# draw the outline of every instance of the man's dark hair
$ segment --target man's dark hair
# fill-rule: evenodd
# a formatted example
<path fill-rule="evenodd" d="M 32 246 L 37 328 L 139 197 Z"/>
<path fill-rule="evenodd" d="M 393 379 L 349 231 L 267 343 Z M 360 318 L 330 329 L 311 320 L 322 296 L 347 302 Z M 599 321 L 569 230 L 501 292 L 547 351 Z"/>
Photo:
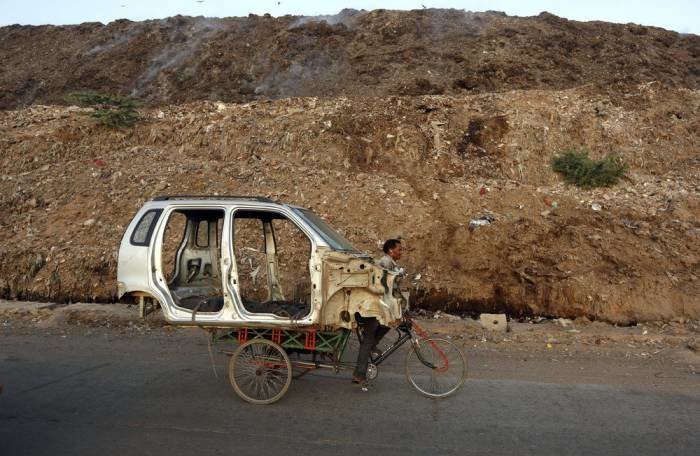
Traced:
<path fill-rule="evenodd" d="M 383 253 L 387 253 L 392 249 L 401 244 L 401 241 L 397 239 L 390 239 L 386 241 L 385 242 L 383 246 Z"/>

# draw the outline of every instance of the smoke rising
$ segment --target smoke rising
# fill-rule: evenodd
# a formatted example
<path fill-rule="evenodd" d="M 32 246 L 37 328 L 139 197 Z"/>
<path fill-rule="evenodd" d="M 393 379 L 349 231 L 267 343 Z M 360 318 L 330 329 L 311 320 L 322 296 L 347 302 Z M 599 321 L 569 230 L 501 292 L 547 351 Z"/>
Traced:
<path fill-rule="evenodd" d="M 164 70 L 178 66 L 194 55 L 203 43 L 227 28 L 222 21 L 208 18 L 198 17 L 191 22 L 184 22 L 177 18 L 158 21 L 170 28 L 168 34 L 169 42 L 156 56 L 152 58 L 149 66 L 138 78 L 131 94 L 133 96 L 139 96 L 143 94 L 149 84 Z"/>

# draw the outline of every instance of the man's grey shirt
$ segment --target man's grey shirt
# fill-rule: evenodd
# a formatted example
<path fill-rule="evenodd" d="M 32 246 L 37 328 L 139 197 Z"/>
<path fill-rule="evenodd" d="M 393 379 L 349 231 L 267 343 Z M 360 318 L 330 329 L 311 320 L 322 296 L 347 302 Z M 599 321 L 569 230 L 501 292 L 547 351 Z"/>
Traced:
<path fill-rule="evenodd" d="M 391 271 L 395 271 L 398 270 L 398 266 L 396 262 L 390 256 L 385 254 L 377 263 L 379 266 L 383 268 Z"/>

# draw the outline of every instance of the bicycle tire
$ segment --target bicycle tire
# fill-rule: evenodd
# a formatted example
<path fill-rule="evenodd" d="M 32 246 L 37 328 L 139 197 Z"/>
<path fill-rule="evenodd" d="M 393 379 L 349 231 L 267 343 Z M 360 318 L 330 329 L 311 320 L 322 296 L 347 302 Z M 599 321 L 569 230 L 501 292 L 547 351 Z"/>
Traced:
<path fill-rule="evenodd" d="M 451 341 L 439 338 L 426 338 L 418 341 L 407 354 L 405 364 L 407 380 L 420 394 L 432 398 L 440 398 L 449 396 L 458 390 L 464 383 L 467 373 L 467 364 L 465 356 L 459 348 Z"/>

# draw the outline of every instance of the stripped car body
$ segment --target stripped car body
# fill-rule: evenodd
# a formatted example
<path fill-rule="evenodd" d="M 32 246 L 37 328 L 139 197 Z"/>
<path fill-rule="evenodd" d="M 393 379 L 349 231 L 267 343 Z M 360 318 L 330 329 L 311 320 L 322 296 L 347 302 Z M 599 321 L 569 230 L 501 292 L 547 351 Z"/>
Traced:
<path fill-rule="evenodd" d="M 118 268 L 118 297 L 133 296 L 159 304 L 167 321 L 173 324 L 212 327 L 291 327 L 330 330 L 356 327 L 355 314 L 377 318 L 382 325 L 397 326 L 407 299 L 398 290 L 398 274 L 375 265 L 370 257 L 357 249 L 316 215 L 304 208 L 278 203 L 263 197 L 206 197 L 169 196 L 155 198 L 144 205 L 129 224 L 120 245 Z M 287 238 L 279 233 L 288 233 Z"/>

